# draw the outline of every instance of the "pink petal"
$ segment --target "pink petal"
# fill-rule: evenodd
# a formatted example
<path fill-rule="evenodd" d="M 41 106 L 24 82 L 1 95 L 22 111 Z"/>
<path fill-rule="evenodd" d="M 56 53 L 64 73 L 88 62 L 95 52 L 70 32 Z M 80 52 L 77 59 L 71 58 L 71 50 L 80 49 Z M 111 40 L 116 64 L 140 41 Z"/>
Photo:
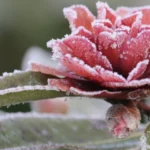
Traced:
<path fill-rule="evenodd" d="M 71 35 L 78 36 L 86 37 L 88 39 L 93 42 L 94 41 L 92 32 L 91 32 L 83 27 L 82 26 L 78 27 L 75 31 L 74 29 L 74 33 L 73 31 Z"/>
<path fill-rule="evenodd" d="M 76 86 L 76 87 L 80 86 L 79 82 L 75 81 L 76 80 L 66 79 L 48 79 L 48 85 L 52 87 L 58 89 L 56 90 L 66 91 L 64 92 L 69 92 L 71 86 Z"/>
<path fill-rule="evenodd" d="M 149 63 L 149 60 L 145 60 L 140 62 L 136 65 L 136 66 L 129 74 L 127 78 L 127 81 L 135 80 L 141 77 L 146 70 Z"/>
<path fill-rule="evenodd" d="M 140 12 L 139 14 L 136 18 L 136 21 L 132 24 L 130 34 L 131 37 L 134 38 L 138 35 L 139 31 L 140 31 L 141 25 L 142 14 Z"/>
<path fill-rule="evenodd" d="M 125 93 L 121 91 L 110 91 L 106 90 L 92 91 L 86 91 L 75 87 L 71 87 L 70 90 L 70 92 L 76 95 L 86 96 L 91 97 L 106 98 L 122 99 L 125 97 L 123 97 Z"/>
<path fill-rule="evenodd" d="M 101 51 L 103 55 L 105 55 L 108 59 L 112 65 L 114 70 L 118 72 L 120 72 L 120 65 L 118 65 L 120 61 L 121 57 L 120 56 L 122 52 L 122 45 L 123 45 L 125 41 L 126 43 L 127 36 L 128 36 L 126 32 L 122 31 L 117 31 L 112 33 L 108 32 L 101 32 L 98 37 L 98 45 L 99 51 Z"/>
<path fill-rule="evenodd" d="M 91 21 L 92 23 L 95 18 L 94 16 L 89 10 L 86 6 L 82 5 L 76 5 L 66 8 L 65 7 L 63 11 L 65 16 L 67 18 L 70 24 L 71 29 L 74 30 L 80 26 L 82 26 L 86 28 L 87 30 L 92 31 L 91 23 Z"/>
<path fill-rule="evenodd" d="M 96 46 L 92 42 L 87 39 L 83 37 L 77 36 L 68 36 L 68 37 L 61 40 L 51 41 L 47 43 L 48 47 L 52 47 L 54 49 L 54 53 L 57 53 L 57 51 L 61 51 L 62 55 L 69 54 L 74 57 L 76 57 L 82 60 L 87 64 L 93 67 L 93 66 L 98 65 L 102 66 L 104 68 L 111 70 L 112 68 L 110 63 L 106 57 L 102 55 L 102 53 L 97 51 Z M 56 52 L 55 50 L 56 48 Z"/>
<path fill-rule="evenodd" d="M 143 75 L 142 78 L 150 78 L 150 54 L 148 58 L 149 60 L 149 64 L 147 66 L 146 70 Z"/>
<path fill-rule="evenodd" d="M 143 15 L 142 20 L 142 24 L 150 24 L 150 16 L 149 18 L 150 14 L 150 6 L 148 6 L 144 7 L 134 8 L 134 9 L 130 11 L 133 13 L 138 12 L 142 12 Z"/>
<path fill-rule="evenodd" d="M 114 10 L 113 10 L 109 7 L 107 3 L 99 2 L 96 3 L 98 14 L 98 19 L 108 19 L 113 23 L 111 24 L 115 24 L 117 17 Z"/>
<path fill-rule="evenodd" d="M 77 83 L 77 81 L 73 81 L 68 79 L 49 79 L 48 82 L 49 86 L 57 89 L 58 90 L 64 91 L 68 93 L 72 93 L 76 95 L 85 96 L 91 97 L 106 98 L 114 98 L 118 99 L 122 98 L 125 93 L 125 92 L 120 91 L 116 91 L 116 92 L 106 90 L 90 91 L 87 90 L 85 86 L 83 89 L 83 87 L 81 88 L 79 80 Z"/>
<path fill-rule="evenodd" d="M 102 84 L 102 86 L 116 89 L 116 88 L 120 89 L 118 88 L 136 88 L 144 86 L 149 86 L 150 84 L 150 78 L 144 78 L 146 79 L 137 80 L 133 80 L 129 82 L 121 83 L 117 82 L 119 83 L 115 82 L 107 82 Z"/>
<path fill-rule="evenodd" d="M 93 81 L 96 81 L 100 83 L 103 81 L 98 75 L 98 74 L 94 68 L 92 68 L 86 64 L 81 60 L 78 60 L 80 59 L 74 57 L 74 58 L 70 56 L 72 55 L 68 54 L 64 55 L 66 56 L 62 56 L 60 57 L 62 64 L 72 71 L 79 75 L 80 76 L 84 77 L 85 78 L 89 79 Z"/>
<path fill-rule="evenodd" d="M 150 30 L 150 26 L 148 25 L 142 25 L 139 31 L 140 32 L 144 30 Z"/>
<path fill-rule="evenodd" d="M 110 98 L 111 99 L 114 99 L 114 103 L 116 99 L 121 100 L 126 100 L 124 99 L 133 100 L 137 100 L 143 98 L 144 98 L 150 95 L 149 89 L 144 89 L 144 88 L 133 90 L 130 89 L 128 92 L 127 90 L 123 91 L 119 90 L 115 91 L 110 91 L 105 89 L 101 90 L 87 90 L 87 86 L 83 86 L 84 82 L 82 83 L 79 81 L 77 81 L 69 79 L 49 79 L 48 82 L 49 86 L 58 90 L 64 91 L 68 93 L 72 93 L 76 95 L 92 97 L 101 98 L 108 98 L 108 102 Z M 88 85 L 88 82 L 87 83 Z"/>
<path fill-rule="evenodd" d="M 126 80 L 121 76 L 120 76 L 116 73 L 110 72 L 112 71 L 107 71 L 103 68 L 99 66 L 97 66 L 93 68 L 92 68 L 89 66 L 85 64 L 84 63 L 83 61 L 76 59 L 78 58 L 73 58 L 69 55 L 68 54 L 63 58 L 62 62 L 64 65 L 74 72 L 75 72 L 79 75 L 84 77 L 85 78 L 89 79 L 93 81 L 97 81 L 98 83 L 115 81 L 116 82 L 123 82 Z"/>
<path fill-rule="evenodd" d="M 131 14 L 127 16 L 124 17 L 124 19 L 123 17 L 121 21 L 123 25 L 125 25 L 131 27 L 134 22 L 136 21 L 138 15 L 139 16 L 140 15 L 142 17 L 141 15 L 143 14 L 140 12 L 132 14 Z"/>
<path fill-rule="evenodd" d="M 148 53 L 150 46 L 150 30 L 143 30 L 142 32 L 138 33 L 137 37 L 135 38 L 133 38 L 127 41 L 126 42 L 123 47 L 123 50 L 121 55 L 122 57 L 120 64 L 122 71 L 122 75 L 123 73 L 126 77 L 130 71 L 137 65 L 137 63 L 146 59 L 147 59 L 148 55 Z"/>
<path fill-rule="evenodd" d="M 120 16 L 120 17 L 124 17 L 125 16 L 129 13 L 130 9 L 131 8 L 125 7 L 118 7 L 116 10 L 116 14 Z"/>
<path fill-rule="evenodd" d="M 31 70 L 35 72 L 39 72 L 50 75 L 62 77 L 70 77 L 70 78 L 83 80 L 83 78 L 79 76 L 72 72 L 66 70 L 65 67 L 61 66 L 59 67 L 58 65 L 56 68 L 49 66 L 45 66 L 47 65 L 40 64 L 36 62 L 32 62 L 30 63 L 31 69 Z"/>
<path fill-rule="evenodd" d="M 104 31 L 110 32 L 114 31 L 110 28 L 108 28 L 112 26 L 111 22 L 108 20 L 96 20 L 92 22 L 93 32 L 96 37 L 96 39 L 99 34 L 100 33 Z"/>
<path fill-rule="evenodd" d="M 105 82 L 125 82 L 126 81 L 124 77 L 115 72 L 110 71 L 106 70 L 103 68 L 99 66 L 96 66 L 95 68 L 98 73 L 98 74 L 104 81 Z"/>

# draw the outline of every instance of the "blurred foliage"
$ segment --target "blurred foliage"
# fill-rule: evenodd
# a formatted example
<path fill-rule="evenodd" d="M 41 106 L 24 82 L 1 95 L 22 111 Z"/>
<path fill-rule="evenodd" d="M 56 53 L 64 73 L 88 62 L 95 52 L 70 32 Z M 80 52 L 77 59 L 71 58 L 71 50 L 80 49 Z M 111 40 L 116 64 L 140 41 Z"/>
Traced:
<path fill-rule="evenodd" d="M 69 28 L 68 23 L 64 18 L 62 11 L 63 8 L 69 6 L 73 4 L 85 4 L 95 15 L 96 13 L 95 4 L 97 0 L 69 0 L 30 0 L 23 1 L 17 0 L 1 0 L 0 3 L 0 73 L 5 72 L 11 72 L 15 69 L 20 69 L 22 58 L 27 48 L 32 47 L 30 46 L 36 45 L 40 46 L 46 49 L 46 42 L 52 38 L 57 38 L 62 37 L 69 32 Z M 121 5 L 130 6 L 146 5 L 150 3 L 148 0 L 139 1 L 141 0 L 133 0 L 135 1 L 128 0 L 124 1 L 114 0 L 109 1 L 107 0 L 110 6 L 114 8 Z M 14 108 L 19 108 L 15 106 Z"/>

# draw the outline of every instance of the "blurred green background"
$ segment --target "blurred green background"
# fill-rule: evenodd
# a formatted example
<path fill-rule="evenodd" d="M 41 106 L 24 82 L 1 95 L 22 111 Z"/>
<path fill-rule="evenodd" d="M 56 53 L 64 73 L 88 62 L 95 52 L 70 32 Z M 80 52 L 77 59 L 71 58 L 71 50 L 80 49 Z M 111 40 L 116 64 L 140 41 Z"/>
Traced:
<path fill-rule="evenodd" d="M 62 12 L 63 8 L 75 4 L 85 4 L 96 16 L 96 11 L 95 4 L 98 0 L 23 0 L 0 0 L 0 75 L 4 72 L 11 72 L 15 69 L 21 69 L 21 63 L 25 52 L 29 47 L 34 46 L 39 46 L 47 50 L 46 46 L 46 42 L 52 38 L 59 38 L 70 32 L 67 20 L 64 17 Z M 119 6 L 131 6 L 150 5 L 150 0 L 124 0 L 126 1 L 120 0 L 110 0 L 112 1 L 107 0 L 108 4 L 114 9 Z M 3 108 L 8 111 L 26 111 L 30 110 L 29 105 L 24 105 L 14 106 L 7 109 Z"/>

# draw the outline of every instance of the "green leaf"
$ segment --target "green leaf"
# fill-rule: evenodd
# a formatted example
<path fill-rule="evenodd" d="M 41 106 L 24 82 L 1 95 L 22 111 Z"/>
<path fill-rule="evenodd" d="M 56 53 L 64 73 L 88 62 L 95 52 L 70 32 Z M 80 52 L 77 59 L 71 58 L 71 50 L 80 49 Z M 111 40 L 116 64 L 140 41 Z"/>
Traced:
<path fill-rule="evenodd" d="M 4 73 L 4 76 L 0 77 L 0 107 L 3 106 L 9 106 L 13 104 L 23 103 L 29 101 L 45 99 L 66 96 L 66 93 L 58 91 L 56 89 L 48 87 L 47 84 L 47 79 L 49 78 L 53 78 L 53 76 L 49 76 L 38 72 L 24 71 L 18 71 L 14 73 Z"/>
<path fill-rule="evenodd" d="M 129 138 L 120 140 L 112 138 L 106 126 L 105 121 L 101 121 L 99 118 L 78 116 L 74 116 L 52 115 L 43 115 L 35 113 L 29 113 L 25 114 L 19 113 L 17 114 L 11 114 L 0 116 L 0 148 L 14 148 L 27 147 L 32 149 L 36 148 L 42 150 L 42 146 L 44 149 L 52 149 L 52 147 L 57 150 L 61 149 L 66 150 L 76 149 L 89 150 L 101 150 L 99 149 L 108 150 L 115 150 L 126 149 L 135 147 L 135 148 L 139 147 L 140 142 L 139 142 L 141 134 L 140 131 L 132 134 Z"/>
<path fill-rule="evenodd" d="M 49 76 L 38 72 L 26 71 L 16 71 L 13 73 L 4 73 L 3 76 L 0 77 L 0 90 L 1 90 L 5 89 L 19 86 L 32 85 L 47 85 L 47 80 L 48 78 L 52 78 L 54 76 Z"/>
<path fill-rule="evenodd" d="M 144 134 L 141 138 L 142 146 L 145 147 L 146 150 L 150 150 L 150 124 L 148 124 L 145 130 Z M 143 150 L 144 150 L 144 149 L 143 148 Z"/>
<path fill-rule="evenodd" d="M 15 104 L 22 103 L 35 100 L 39 100 L 51 98 L 62 97 L 66 96 L 66 93 L 58 91 L 47 86 L 22 86 L 24 87 L 9 88 L 11 89 L 1 90 L 0 93 L 0 106 L 7 106 Z"/>

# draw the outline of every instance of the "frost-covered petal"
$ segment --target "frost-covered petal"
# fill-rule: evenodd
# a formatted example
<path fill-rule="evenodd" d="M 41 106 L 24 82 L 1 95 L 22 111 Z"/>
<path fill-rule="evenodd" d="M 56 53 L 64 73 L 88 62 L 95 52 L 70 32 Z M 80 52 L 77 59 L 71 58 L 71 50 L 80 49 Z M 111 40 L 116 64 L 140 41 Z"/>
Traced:
<path fill-rule="evenodd" d="M 133 80 L 129 82 L 120 83 L 114 82 L 107 82 L 102 84 L 102 86 L 112 88 L 119 88 L 117 89 L 122 88 L 136 88 L 146 86 L 150 86 L 150 78 L 144 78 L 146 79 L 137 80 Z"/>
<path fill-rule="evenodd" d="M 127 37 L 127 33 L 124 31 L 117 31 L 112 33 L 108 32 L 104 31 L 106 32 L 101 32 L 98 37 L 98 45 L 99 51 L 101 51 L 103 55 L 105 55 L 108 59 L 112 65 L 114 70 L 118 72 L 120 71 L 120 65 L 118 65 L 120 61 L 121 57 L 122 50 L 122 46 L 126 41 Z"/>
<path fill-rule="evenodd" d="M 72 71 L 79 75 L 79 76 L 83 76 L 85 78 L 93 80 L 91 81 L 96 81 L 101 84 L 103 82 L 125 82 L 125 80 L 122 76 L 107 70 L 106 70 L 100 66 L 95 66 L 97 67 L 92 68 L 89 66 L 85 64 L 84 63 L 84 62 L 76 58 L 72 58 L 68 53 L 62 60 L 62 63 L 68 68 Z"/>
<path fill-rule="evenodd" d="M 146 59 L 147 59 L 150 46 L 150 30 L 143 30 L 142 32 L 138 33 L 137 37 L 135 38 L 130 39 L 126 41 L 126 43 L 124 44 L 121 56 L 122 56 L 121 60 L 119 64 L 121 66 L 122 74 L 126 76 L 127 76 L 130 71 L 137 65 L 137 63 Z"/>
<path fill-rule="evenodd" d="M 114 31 L 110 28 L 112 25 L 110 21 L 105 19 L 106 20 L 95 20 L 92 22 L 93 32 L 96 37 L 96 39 L 99 34 L 100 33 L 104 31 L 111 32 L 112 32 Z"/>
<path fill-rule="evenodd" d="M 130 34 L 131 38 L 135 38 L 138 34 L 140 30 L 142 23 L 141 22 L 142 18 L 142 14 L 143 13 L 139 12 L 134 23 L 132 24 Z"/>
<path fill-rule="evenodd" d="M 71 35 L 80 36 L 85 37 L 91 41 L 95 40 L 93 38 L 92 32 L 91 32 L 83 27 L 84 26 L 82 26 L 78 27 L 75 31 L 74 29 L 74 33 L 73 31 Z"/>
<path fill-rule="evenodd" d="M 150 78 L 150 56 L 149 54 L 148 61 L 149 59 L 149 64 L 147 66 L 146 70 L 143 75 L 142 78 Z"/>
<path fill-rule="evenodd" d="M 142 12 L 142 17 L 143 15 L 142 20 L 142 24 L 150 24 L 150 16 L 149 18 L 150 14 L 150 6 L 147 6 L 143 7 L 139 7 L 131 9 L 131 13 Z"/>
<path fill-rule="evenodd" d="M 79 95 L 91 97 L 106 98 L 111 98 L 118 99 L 122 98 L 121 99 L 126 97 L 128 95 L 125 92 L 121 91 L 116 91 L 100 90 L 90 90 L 86 87 L 91 85 L 88 85 L 88 83 L 85 84 L 80 82 L 81 81 L 77 81 L 68 79 L 49 79 L 48 81 L 48 85 L 51 87 L 55 88 L 55 89 L 67 92 L 68 94 L 71 93 L 76 94 L 74 95 Z"/>
<path fill-rule="evenodd" d="M 127 26 L 131 27 L 132 25 L 136 20 L 136 19 L 140 17 L 141 19 L 142 17 L 142 13 L 140 12 L 136 12 L 138 13 L 134 13 L 126 16 L 121 19 L 122 24 Z"/>
<path fill-rule="evenodd" d="M 126 24 L 127 23 L 129 25 L 128 23 L 130 22 L 130 23 L 134 21 L 136 14 L 140 12 L 141 14 L 142 12 L 142 24 L 150 24 L 150 17 L 149 19 L 150 13 L 150 6 L 146 6 L 144 7 L 134 7 L 136 8 L 121 7 L 117 8 L 116 13 L 118 15 L 122 17 L 124 21 L 122 21 Z"/>
<path fill-rule="evenodd" d="M 50 75 L 61 77 L 70 77 L 70 78 L 83 80 L 83 78 L 77 75 L 73 72 L 69 71 L 64 67 L 61 65 L 56 65 L 56 66 L 55 68 L 51 66 L 49 66 L 35 62 L 31 62 L 30 64 L 31 70 L 35 72 L 39 72 Z"/>
<path fill-rule="evenodd" d="M 115 24 L 115 23 L 117 19 L 117 15 L 116 17 L 115 11 L 110 8 L 107 3 L 99 2 L 96 3 L 96 4 L 98 16 L 97 15 L 98 19 L 108 19 L 113 23 L 111 24 Z"/>
<path fill-rule="evenodd" d="M 64 57 L 63 54 L 60 58 L 62 64 L 68 68 L 70 70 L 74 72 L 78 75 L 91 80 L 94 81 L 96 81 L 100 83 L 103 82 L 102 78 L 99 77 L 98 74 L 95 69 L 86 64 L 81 60 L 77 59 L 79 58 L 73 57 L 69 54 L 66 54 Z"/>
<path fill-rule="evenodd" d="M 126 98 L 128 96 L 124 94 L 126 94 L 126 93 L 122 91 L 110 91 L 106 90 L 92 91 L 86 91 L 75 87 L 71 87 L 70 90 L 71 93 L 78 95 L 86 96 L 91 97 L 104 98 L 119 99 L 119 100 L 122 99 Z"/>
<path fill-rule="evenodd" d="M 63 55 L 68 54 L 69 54 L 74 57 L 76 57 L 82 60 L 87 64 L 92 67 L 96 65 L 99 65 L 106 69 L 111 70 L 112 68 L 111 64 L 110 63 L 106 57 L 102 55 L 102 53 L 97 51 L 96 46 L 90 41 L 87 38 L 79 36 L 69 36 L 61 40 L 51 41 L 47 43 L 48 47 L 52 47 L 54 49 L 54 53 L 57 53 L 57 51 L 60 51 Z"/>
<path fill-rule="evenodd" d="M 150 94 L 149 89 L 144 89 L 144 88 L 133 90 L 128 90 L 124 91 L 120 90 L 114 91 L 110 91 L 106 89 L 101 90 L 99 89 L 93 89 L 90 87 L 94 86 L 93 87 L 95 86 L 90 83 L 82 81 L 81 82 L 76 80 L 66 79 L 49 79 L 48 81 L 48 85 L 52 88 L 54 88 L 58 90 L 64 91 L 68 93 L 72 93 L 76 95 L 92 97 L 101 98 L 107 98 L 109 102 L 109 99 L 114 99 L 114 101 L 118 99 L 119 100 L 135 100 L 146 97 L 147 96 Z M 91 89 L 89 91 L 89 86 Z"/>
<path fill-rule="evenodd" d="M 79 87 L 80 85 L 80 83 L 74 80 L 68 79 L 48 79 L 48 85 L 51 87 L 55 88 L 55 89 L 67 92 L 69 92 L 71 86 L 74 86 Z"/>
<path fill-rule="evenodd" d="M 95 18 L 94 16 L 89 10 L 86 6 L 82 5 L 76 5 L 66 8 L 65 7 L 63 11 L 65 16 L 67 18 L 70 24 L 71 29 L 74 30 L 80 26 L 82 26 L 86 28 L 87 30 L 92 31 L 91 23 L 91 21 L 92 23 Z"/>
<path fill-rule="evenodd" d="M 120 16 L 120 17 L 124 17 L 124 16 L 128 15 L 128 14 L 130 10 L 130 8 L 126 7 L 118 7 L 116 10 L 116 14 Z"/>
<path fill-rule="evenodd" d="M 118 74 L 118 73 L 107 70 L 106 70 L 103 68 L 99 66 L 96 66 L 95 68 L 98 73 L 98 74 L 104 81 L 105 82 L 125 82 L 126 81 L 124 77 L 123 76 Z"/>
<path fill-rule="evenodd" d="M 147 68 L 148 63 L 149 65 L 149 60 L 143 60 L 145 61 L 140 61 L 136 66 L 129 74 L 127 78 L 127 81 L 135 80 L 139 78 L 143 75 Z"/>

